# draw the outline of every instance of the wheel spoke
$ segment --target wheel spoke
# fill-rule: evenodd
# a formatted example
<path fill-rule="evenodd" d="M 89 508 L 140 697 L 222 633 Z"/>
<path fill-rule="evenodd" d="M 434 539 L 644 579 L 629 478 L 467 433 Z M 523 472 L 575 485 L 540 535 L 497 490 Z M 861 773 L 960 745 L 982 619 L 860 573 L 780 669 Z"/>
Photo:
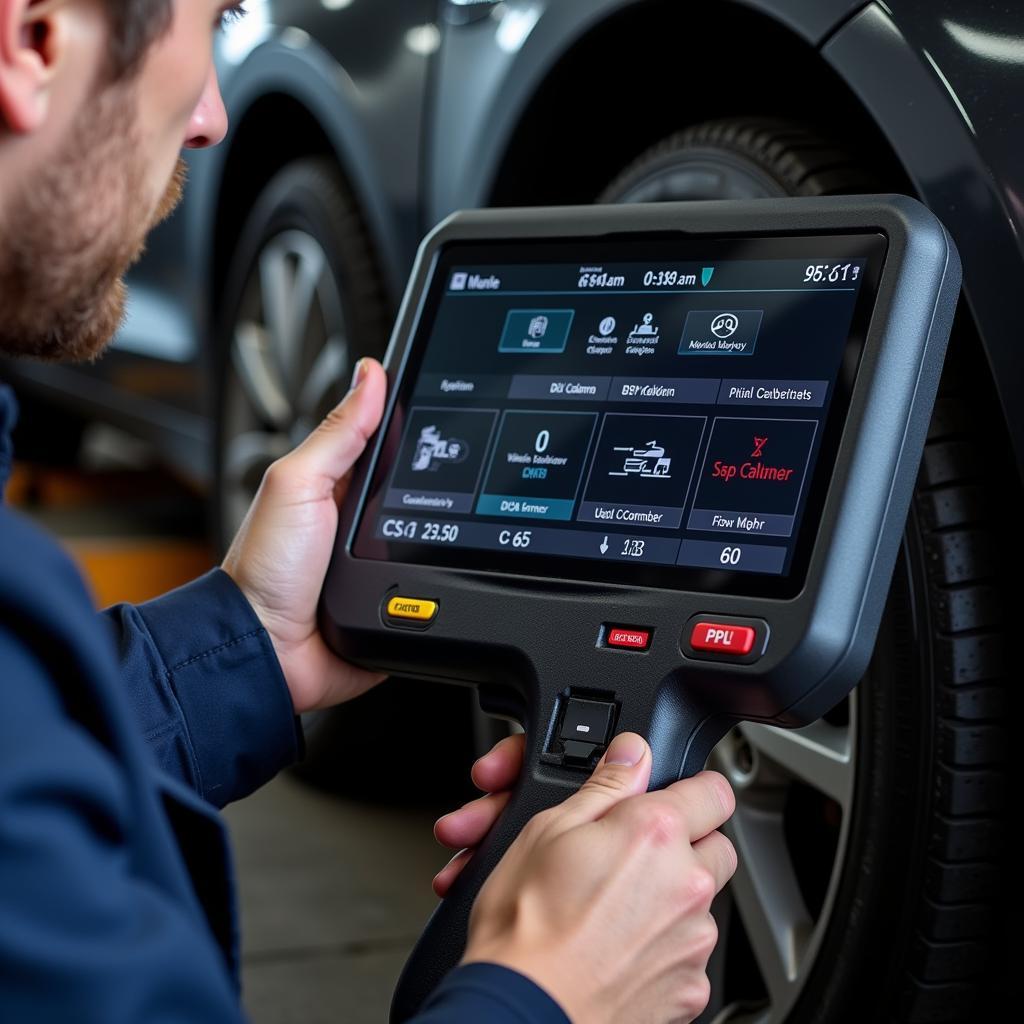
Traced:
<path fill-rule="evenodd" d="M 735 845 L 738 857 L 738 867 L 731 883 L 732 892 L 773 1006 L 785 1003 L 787 991 L 796 981 L 802 959 L 813 930 L 813 925 L 801 895 L 786 846 L 781 812 L 774 810 L 767 811 L 741 803 L 732 819 L 723 829 Z"/>
<path fill-rule="evenodd" d="M 298 231 L 289 231 L 267 245 L 259 258 L 259 275 L 264 315 L 270 339 L 272 354 L 289 395 L 294 396 L 301 386 L 304 352 L 311 319 L 327 264 L 323 251 L 315 239 Z"/>
<path fill-rule="evenodd" d="M 280 369 L 272 354 L 271 346 L 266 329 L 252 322 L 244 322 L 237 325 L 232 348 L 232 362 L 247 399 L 262 421 L 279 428 L 285 427 L 292 420 L 292 408 L 280 376 Z"/>
<path fill-rule="evenodd" d="M 297 262 L 294 275 L 290 307 L 290 322 L 293 332 L 288 351 L 293 356 L 288 368 L 296 375 L 293 379 L 296 385 L 301 372 L 302 342 L 306 339 L 312 314 L 326 266 L 326 257 L 317 242 L 308 236 L 294 233 L 289 240 Z"/>
<path fill-rule="evenodd" d="M 248 495 L 252 493 L 266 467 L 289 451 L 290 447 L 289 439 L 284 435 L 262 431 L 251 431 L 234 436 L 226 446 L 224 462 L 224 471 L 229 487 L 243 489 Z"/>
<path fill-rule="evenodd" d="M 344 385 L 339 386 L 349 368 L 349 353 L 347 341 L 344 336 L 336 335 L 329 339 L 318 354 L 303 383 L 297 402 L 297 412 L 312 424 L 321 415 L 333 390 L 340 392 Z"/>
<path fill-rule="evenodd" d="M 278 240 L 267 245 L 261 253 L 259 259 L 259 280 L 264 322 L 266 326 L 269 348 L 268 355 L 276 361 L 278 375 L 282 381 L 287 379 L 288 354 L 290 350 L 293 331 L 290 309 L 291 304 L 292 276 L 287 248 Z"/>
<path fill-rule="evenodd" d="M 849 728 L 831 725 L 823 719 L 801 729 L 784 729 L 753 723 L 742 723 L 739 727 L 740 733 L 760 755 L 781 768 L 789 775 L 811 786 L 834 800 L 844 809 L 848 808 L 852 794 L 853 778 Z"/>

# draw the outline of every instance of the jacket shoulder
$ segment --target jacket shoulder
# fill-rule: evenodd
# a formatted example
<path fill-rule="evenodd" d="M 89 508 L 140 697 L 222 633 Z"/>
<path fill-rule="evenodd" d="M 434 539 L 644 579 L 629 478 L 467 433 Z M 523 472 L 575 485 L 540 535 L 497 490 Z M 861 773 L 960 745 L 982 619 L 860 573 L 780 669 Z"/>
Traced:
<path fill-rule="evenodd" d="M 69 556 L 53 538 L 23 516 L 0 504 L 0 606 L 17 617 L 19 608 L 24 616 L 54 620 L 58 615 L 74 610 L 79 614 L 91 614 L 94 610 L 92 600 L 80 573 Z"/>
<path fill-rule="evenodd" d="M 81 575 L 72 560 L 51 537 L 24 517 L 4 507 L 0 507 L 0 623 L 48 669 L 48 673 L 72 694 L 97 688 L 97 679 L 116 673 L 115 653 L 108 635 L 98 628 L 94 605 Z"/>

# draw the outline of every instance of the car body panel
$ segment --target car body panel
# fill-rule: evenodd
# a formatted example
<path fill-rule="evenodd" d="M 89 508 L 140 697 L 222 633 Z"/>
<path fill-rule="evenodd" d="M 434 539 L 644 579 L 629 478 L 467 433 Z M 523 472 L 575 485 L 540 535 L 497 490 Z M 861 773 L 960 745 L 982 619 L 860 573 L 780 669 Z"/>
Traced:
<path fill-rule="evenodd" d="M 1024 265 L 1021 234 L 1024 229 L 1024 164 L 1021 160 L 1021 130 L 1024 126 L 1024 44 L 1008 71 L 1000 71 L 1001 89 L 991 89 L 985 78 L 986 59 L 978 49 L 965 49 L 961 23 L 938 18 L 940 11 L 909 1 L 905 31 L 881 4 L 872 4 L 844 26 L 824 48 L 824 55 L 849 83 L 889 139 L 924 202 L 941 218 L 956 241 L 964 266 L 963 291 L 980 334 L 1020 468 L 1024 471 L 1024 407 L 1016 393 L 1024 376 L 1024 354 L 1018 301 Z M 986 34 L 993 41 L 1012 38 Z M 952 10 L 953 4 L 935 5 Z M 1013 129 L 1018 132 L 1014 151 Z"/>
<path fill-rule="evenodd" d="M 458 209 L 486 205 L 509 139 L 526 107 L 556 63 L 593 28 L 624 12 L 653 8 L 652 0 L 510 0 L 495 7 L 490 18 L 447 24 L 439 64 L 435 120 L 429 134 L 432 159 L 426 188 L 431 223 Z M 742 6 L 777 19 L 813 46 L 819 43 L 838 25 L 864 4 L 864 0 L 740 0 Z M 682 26 L 690 15 L 685 9 L 677 8 Z M 716 6 L 730 6 L 722 0 Z"/>

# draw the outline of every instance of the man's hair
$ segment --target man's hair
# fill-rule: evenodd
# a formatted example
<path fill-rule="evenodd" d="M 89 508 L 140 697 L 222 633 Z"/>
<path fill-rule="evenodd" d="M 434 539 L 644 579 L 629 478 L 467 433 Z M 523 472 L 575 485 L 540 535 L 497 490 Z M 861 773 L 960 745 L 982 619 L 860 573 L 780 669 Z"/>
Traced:
<path fill-rule="evenodd" d="M 173 0 L 104 0 L 111 25 L 110 56 L 111 60 L 111 74 L 116 78 L 130 75 L 138 66 L 150 45 L 169 28 L 173 14 Z"/>

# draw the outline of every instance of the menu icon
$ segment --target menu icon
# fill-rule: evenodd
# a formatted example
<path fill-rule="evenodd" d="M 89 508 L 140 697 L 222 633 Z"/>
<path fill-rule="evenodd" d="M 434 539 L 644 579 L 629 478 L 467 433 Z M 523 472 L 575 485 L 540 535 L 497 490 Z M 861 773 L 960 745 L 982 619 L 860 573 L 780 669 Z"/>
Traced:
<path fill-rule="evenodd" d="M 680 355 L 736 356 L 754 354 L 763 317 L 763 310 L 718 310 L 693 310 L 687 315 L 678 351 Z"/>
<path fill-rule="evenodd" d="M 681 522 L 706 421 L 706 417 L 618 414 L 606 414 L 578 515 L 578 520 L 620 527 L 652 527 L 677 530 Z"/>

